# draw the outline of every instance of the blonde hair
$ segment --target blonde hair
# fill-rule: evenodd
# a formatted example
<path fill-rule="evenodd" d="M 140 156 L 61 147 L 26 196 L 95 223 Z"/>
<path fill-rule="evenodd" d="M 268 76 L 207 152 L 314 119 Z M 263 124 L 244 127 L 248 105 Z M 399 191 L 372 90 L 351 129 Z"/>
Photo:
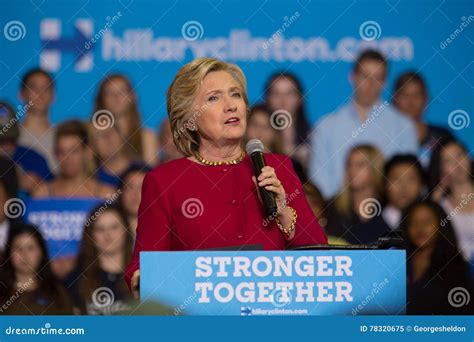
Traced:
<path fill-rule="evenodd" d="M 377 198 L 381 197 L 383 185 L 383 171 L 384 160 L 382 152 L 379 149 L 372 145 L 360 145 L 353 148 L 350 151 L 347 158 L 346 165 L 351 155 L 356 152 L 362 153 L 369 162 L 370 166 L 370 171 L 372 178 L 372 182 L 374 186 L 375 196 Z M 351 211 L 353 203 L 353 196 L 346 175 L 345 183 L 343 189 L 337 196 L 335 200 L 335 205 L 339 212 L 344 215 L 349 215 Z"/>
<path fill-rule="evenodd" d="M 225 71 L 231 75 L 241 89 L 243 98 L 247 108 L 247 114 L 249 105 L 247 94 L 246 79 L 241 69 L 236 65 L 232 64 L 213 58 L 202 57 L 196 59 L 182 67 L 176 75 L 167 92 L 167 108 L 171 129 L 173 133 L 173 140 L 178 150 L 188 157 L 194 156 L 198 150 L 200 142 L 198 131 L 191 130 L 195 125 L 196 118 L 201 114 L 205 107 L 194 111 L 195 98 L 204 78 L 211 72 L 220 71 Z"/>

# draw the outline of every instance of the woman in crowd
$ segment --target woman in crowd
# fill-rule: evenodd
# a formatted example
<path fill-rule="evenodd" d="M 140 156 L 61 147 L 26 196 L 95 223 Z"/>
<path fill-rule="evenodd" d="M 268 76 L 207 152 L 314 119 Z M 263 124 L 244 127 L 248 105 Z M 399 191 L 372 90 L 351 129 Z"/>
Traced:
<path fill-rule="evenodd" d="M 127 142 L 126 146 L 132 159 L 142 159 L 150 165 L 155 165 L 157 161 L 158 145 L 158 138 L 155 132 L 142 126 L 140 114 L 138 110 L 137 97 L 130 81 L 123 74 L 112 74 L 103 79 L 99 87 L 95 102 L 94 114 L 101 110 L 107 110 L 112 113 L 114 120 L 114 125 L 116 125 L 123 138 Z"/>
<path fill-rule="evenodd" d="M 143 181 L 147 173 L 151 171 L 151 169 L 145 165 L 141 164 L 134 164 L 122 174 L 121 179 L 120 193 L 121 191 L 120 202 L 121 206 L 126 214 L 130 229 L 131 232 L 135 235 L 137 224 L 137 220 L 139 205 L 141 201 L 141 193 Z"/>
<path fill-rule="evenodd" d="M 468 265 L 460 253 L 453 228 L 449 220 L 445 221 L 446 213 L 439 205 L 432 201 L 426 200 L 414 204 L 407 209 L 403 216 L 402 227 L 404 232 L 407 245 L 407 313 L 417 315 L 431 315 L 436 314 L 443 315 L 472 314 L 474 310 L 473 300 L 467 300 L 464 305 L 458 305 L 460 300 L 465 300 L 461 296 L 470 296 L 473 290 Z"/>
<path fill-rule="evenodd" d="M 270 119 L 271 117 L 271 112 L 266 104 L 257 104 L 251 108 L 248 118 L 246 136 L 246 140 L 257 139 L 261 140 L 268 153 L 283 153 L 282 145 L 281 132 L 272 127 Z"/>
<path fill-rule="evenodd" d="M 73 313 L 71 301 L 62 285 L 55 277 L 51 271 L 45 242 L 38 230 L 33 226 L 25 224 L 19 224 L 12 229 L 7 245 L 5 263 L 1 266 L 0 277 L 0 303 L 8 308 L 0 313 L 11 315 L 64 315 Z"/>
<path fill-rule="evenodd" d="M 272 114 L 271 119 L 272 126 L 281 131 L 281 145 L 283 153 L 292 157 L 300 162 L 306 171 L 308 165 L 309 153 L 309 142 L 307 140 L 310 130 L 310 125 L 305 112 L 304 97 L 304 92 L 300 80 L 294 75 L 287 72 L 282 73 L 278 72 L 271 76 L 267 82 L 265 89 L 265 100 Z"/>
<path fill-rule="evenodd" d="M 383 222 L 388 230 L 398 229 L 403 211 L 412 203 L 420 199 L 423 191 L 424 183 L 424 174 L 423 169 L 417 157 L 414 155 L 406 154 L 408 155 L 395 155 L 386 163 L 384 168 L 385 190 L 385 204 L 382 213 Z"/>
<path fill-rule="evenodd" d="M 454 227 L 461 252 L 466 260 L 472 260 L 474 255 L 474 188 L 473 163 L 468 151 L 460 142 L 451 138 L 447 138 L 439 142 L 439 144 L 433 152 L 430 164 L 430 192 L 433 200 L 439 203 L 449 215 L 446 219 L 451 220 Z"/>
<path fill-rule="evenodd" d="M 329 201 L 328 212 L 328 221 L 327 234 L 342 238 L 350 243 L 357 244 L 363 244 L 376 241 L 379 236 L 386 231 L 385 227 L 381 226 L 382 220 L 380 215 L 381 211 L 381 202 L 383 175 L 383 155 L 378 149 L 371 145 L 360 145 L 353 148 L 347 156 L 345 182 L 341 191 L 336 197 Z"/>
<path fill-rule="evenodd" d="M 248 141 L 252 139 L 257 139 L 261 140 L 267 152 L 284 154 L 285 152 L 282 146 L 282 135 L 280 130 L 274 128 L 271 123 L 271 113 L 267 105 L 263 104 L 259 104 L 252 107 L 249 114 L 245 140 Z M 296 159 L 290 156 L 295 171 L 303 184 L 307 182 L 307 176 L 302 164 Z"/>
<path fill-rule="evenodd" d="M 116 313 L 127 308 L 126 302 L 130 299 L 130 293 L 123 278 L 123 273 L 127 263 L 130 258 L 133 246 L 133 236 L 124 213 L 120 207 L 115 204 L 110 205 L 106 202 L 92 210 L 89 219 L 85 225 L 77 264 L 74 270 L 66 279 L 67 288 L 73 299 L 75 308 L 82 314 L 92 314 L 99 315 Z"/>
<path fill-rule="evenodd" d="M 116 126 L 102 128 L 98 128 L 91 124 L 91 137 L 92 147 L 96 160 L 98 166 L 96 172 L 96 176 L 98 181 L 118 189 L 120 185 L 120 175 L 128 169 L 131 164 L 130 156 L 126 150 L 126 144 Z"/>

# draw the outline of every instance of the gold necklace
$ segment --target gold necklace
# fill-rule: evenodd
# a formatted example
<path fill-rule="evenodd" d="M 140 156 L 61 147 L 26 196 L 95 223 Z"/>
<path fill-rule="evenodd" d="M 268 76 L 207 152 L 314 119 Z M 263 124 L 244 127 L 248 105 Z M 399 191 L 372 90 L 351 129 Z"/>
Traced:
<path fill-rule="evenodd" d="M 240 163 L 244 158 L 246 154 L 245 151 L 242 151 L 239 157 L 235 159 L 228 161 L 211 161 L 204 159 L 197 151 L 195 156 L 197 160 L 201 163 L 205 165 L 211 166 L 230 165 L 234 165 Z"/>

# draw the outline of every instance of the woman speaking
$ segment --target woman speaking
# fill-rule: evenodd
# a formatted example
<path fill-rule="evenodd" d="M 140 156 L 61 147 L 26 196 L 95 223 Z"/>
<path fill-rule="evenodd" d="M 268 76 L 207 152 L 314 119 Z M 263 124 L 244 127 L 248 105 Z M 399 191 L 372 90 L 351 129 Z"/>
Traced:
<path fill-rule="evenodd" d="M 255 178 L 251 159 L 242 148 L 249 106 L 246 90 L 246 81 L 241 68 L 213 58 L 199 58 L 186 65 L 178 72 L 167 93 L 167 108 L 175 145 L 185 157 L 158 166 L 145 177 L 142 188 L 142 199 L 139 207 L 136 239 L 132 258 L 126 271 L 126 278 L 136 298 L 138 295 L 139 273 L 139 251 L 193 250 L 252 245 L 258 245 L 267 250 L 281 250 L 292 246 L 328 243 L 325 235 L 305 198 L 301 183 L 295 173 L 290 158 L 281 155 L 265 154 L 266 166 L 262 168 L 259 177 Z M 275 215 L 267 216 L 263 207 L 258 186 L 273 194 L 277 207 Z"/>

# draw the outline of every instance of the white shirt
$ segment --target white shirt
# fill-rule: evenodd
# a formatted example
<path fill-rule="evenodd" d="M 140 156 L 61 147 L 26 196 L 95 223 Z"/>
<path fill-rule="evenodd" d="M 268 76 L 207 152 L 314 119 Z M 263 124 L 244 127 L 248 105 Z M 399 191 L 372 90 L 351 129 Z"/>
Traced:
<path fill-rule="evenodd" d="M 55 128 L 50 128 L 47 132 L 42 135 L 35 135 L 31 132 L 26 130 L 24 127 L 20 126 L 20 133 L 18 141 L 19 145 L 29 148 L 35 151 L 45 158 L 48 164 L 50 170 L 54 173 L 56 168 L 57 164 L 54 154 L 54 144 Z"/>
<path fill-rule="evenodd" d="M 401 217 L 401 211 L 397 209 L 393 206 L 392 205 L 388 205 L 383 209 L 382 214 L 382 216 L 385 221 L 392 230 L 397 229 L 399 226 L 400 221 Z"/>
<path fill-rule="evenodd" d="M 1 252 L 5 251 L 6 246 L 10 228 L 10 224 L 8 220 L 6 219 L 5 218 L 4 222 L 0 223 L 0 250 Z"/>

